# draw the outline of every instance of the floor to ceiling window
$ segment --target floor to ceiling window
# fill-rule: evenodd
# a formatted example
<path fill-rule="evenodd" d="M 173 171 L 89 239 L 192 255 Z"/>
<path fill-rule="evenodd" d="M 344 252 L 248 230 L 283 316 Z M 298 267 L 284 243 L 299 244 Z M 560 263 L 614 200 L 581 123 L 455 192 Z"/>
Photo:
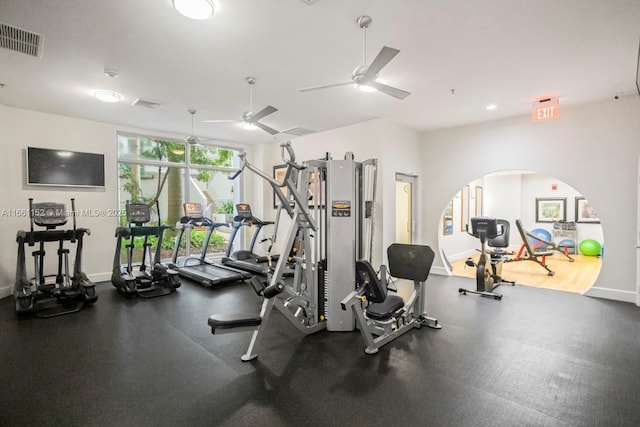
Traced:
<path fill-rule="evenodd" d="M 232 214 L 234 205 L 242 199 L 240 178 L 232 181 L 227 178 L 238 170 L 238 155 L 240 151 L 229 147 L 189 144 L 179 140 L 173 140 L 123 133 L 118 133 L 119 205 L 121 214 L 120 225 L 127 225 L 127 220 L 124 214 L 126 203 L 144 203 L 149 205 L 152 211 L 152 222 L 174 226 L 184 214 L 182 204 L 189 202 L 202 204 L 206 217 L 211 218 L 218 222 L 226 222 L 224 215 Z M 218 228 L 209 241 L 208 255 L 224 252 L 230 233 L 229 228 Z M 206 230 L 193 230 L 188 244 L 184 241 L 180 254 L 198 254 L 201 250 Z M 166 235 L 163 244 L 163 258 L 169 258 L 174 245 L 175 232 L 169 231 Z"/>

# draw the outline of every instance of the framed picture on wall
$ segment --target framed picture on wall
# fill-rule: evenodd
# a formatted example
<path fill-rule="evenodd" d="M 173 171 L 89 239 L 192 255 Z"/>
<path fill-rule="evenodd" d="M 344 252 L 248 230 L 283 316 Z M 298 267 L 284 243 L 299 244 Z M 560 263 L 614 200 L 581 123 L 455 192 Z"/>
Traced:
<path fill-rule="evenodd" d="M 461 214 L 460 231 L 465 232 L 469 223 L 470 201 L 470 187 L 471 186 L 467 185 L 461 189 L 461 193 L 460 202 L 461 210 Z"/>
<path fill-rule="evenodd" d="M 483 214 L 483 187 L 479 186 L 475 186 L 475 216 L 482 216 Z"/>
<path fill-rule="evenodd" d="M 552 223 L 558 221 L 566 221 L 566 198 L 536 198 L 536 222 L 543 223 Z"/>
<path fill-rule="evenodd" d="M 286 165 L 277 165 L 273 167 L 273 178 L 277 181 L 282 182 L 285 176 L 287 167 Z M 280 202 L 276 195 L 275 190 L 273 193 L 273 203 L 275 209 Z M 280 187 L 286 197 L 288 195 L 286 187 Z"/>
<path fill-rule="evenodd" d="M 309 184 L 309 194 L 308 205 L 311 209 L 317 206 L 324 207 L 326 202 L 326 177 L 322 176 L 321 172 L 316 172 L 312 174 L 310 183 Z"/>
<path fill-rule="evenodd" d="M 443 217 L 443 235 L 449 235 L 453 234 L 453 199 L 447 205 L 444 212 Z"/>
<path fill-rule="evenodd" d="M 593 209 L 588 200 L 583 197 L 575 197 L 575 216 L 576 222 L 581 223 L 601 223 L 597 214 Z"/>

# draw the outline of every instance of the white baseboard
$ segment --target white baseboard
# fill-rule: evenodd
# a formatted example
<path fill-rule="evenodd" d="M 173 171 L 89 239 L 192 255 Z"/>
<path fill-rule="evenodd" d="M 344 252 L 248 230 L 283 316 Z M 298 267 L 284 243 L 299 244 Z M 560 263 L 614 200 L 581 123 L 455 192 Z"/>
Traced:
<path fill-rule="evenodd" d="M 89 279 L 90 280 L 95 283 L 103 282 L 111 280 L 111 272 L 101 273 L 92 274 L 88 275 Z M 7 286 L 0 287 L 0 299 L 13 295 L 14 284 L 13 283 Z"/>
<path fill-rule="evenodd" d="M 582 295 L 591 297 L 607 299 L 625 302 L 633 303 L 637 305 L 637 296 L 635 292 L 629 291 L 623 291 L 614 289 L 598 287 L 593 287 L 583 293 Z"/>
<path fill-rule="evenodd" d="M 110 281 L 111 279 L 112 272 L 106 272 L 108 273 L 103 273 L 89 274 L 88 277 L 92 282 L 97 283 L 106 281 Z"/>
<path fill-rule="evenodd" d="M 452 275 L 450 271 L 444 267 L 437 266 L 433 266 L 430 271 L 430 274 L 432 274 L 444 276 L 450 276 Z"/>
<path fill-rule="evenodd" d="M 475 255 L 478 255 L 480 252 L 474 249 L 472 249 L 463 252 L 451 255 L 448 255 L 448 259 L 451 261 L 457 261 L 461 259 L 466 259 Z"/>
<path fill-rule="evenodd" d="M 10 286 L 0 287 L 0 299 L 4 298 L 13 294 L 13 285 L 8 285 Z"/>

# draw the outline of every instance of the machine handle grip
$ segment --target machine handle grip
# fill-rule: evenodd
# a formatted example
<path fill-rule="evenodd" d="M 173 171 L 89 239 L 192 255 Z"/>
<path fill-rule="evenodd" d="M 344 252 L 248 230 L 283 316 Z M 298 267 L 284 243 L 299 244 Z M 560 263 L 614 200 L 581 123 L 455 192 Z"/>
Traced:
<path fill-rule="evenodd" d="M 34 233 L 34 228 L 33 213 L 34 215 L 33 208 L 33 198 L 29 198 L 29 210 L 30 224 L 30 228 L 31 234 L 29 240 L 29 246 L 33 246 L 34 242 L 33 235 L 34 237 L 33 231 Z"/>
<path fill-rule="evenodd" d="M 277 282 L 265 288 L 262 292 L 263 296 L 268 299 L 273 297 L 277 295 L 283 291 L 284 290 L 284 286 L 281 282 Z"/>
<path fill-rule="evenodd" d="M 238 158 L 239 157 L 241 162 L 241 166 L 239 170 L 237 171 L 232 175 L 228 177 L 229 180 L 233 180 L 237 178 L 243 171 L 246 166 L 246 152 L 242 152 L 238 154 Z"/>
<path fill-rule="evenodd" d="M 73 221 L 73 229 L 76 230 L 76 217 L 75 202 L 75 198 L 71 198 L 71 206 Z"/>
<path fill-rule="evenodd" d="M 285 143 L 281 143 L 281 157 L 284 163 L 296 169 L 301 170 L 307 168 L 302 165 L 298 165 L 295 161 L 295 153 L 291 145 L 290 140 Z M 287 155 L 285 157 L 285 150 Z"/>

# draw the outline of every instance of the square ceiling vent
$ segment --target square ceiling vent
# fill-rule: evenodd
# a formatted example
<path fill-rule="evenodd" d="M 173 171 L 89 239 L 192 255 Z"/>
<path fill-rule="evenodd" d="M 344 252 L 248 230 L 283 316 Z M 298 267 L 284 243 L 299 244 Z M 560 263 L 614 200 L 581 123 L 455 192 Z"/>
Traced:
<path fill-rule="evenodd" d="M 21 53 L 40 58 L 42 57 L 42 49 L 44 38 L 44 36 L 39 34 L 22 29 L 0 22 L 0 47 Z"/>
<path fill-rule="evenodd" d="M 137 98 L 132 104 L 134 106 L 138 106 L 152 109 L 156 109 L 162 105 L 159 101 L 150 100 L 150 99 Z"/>

